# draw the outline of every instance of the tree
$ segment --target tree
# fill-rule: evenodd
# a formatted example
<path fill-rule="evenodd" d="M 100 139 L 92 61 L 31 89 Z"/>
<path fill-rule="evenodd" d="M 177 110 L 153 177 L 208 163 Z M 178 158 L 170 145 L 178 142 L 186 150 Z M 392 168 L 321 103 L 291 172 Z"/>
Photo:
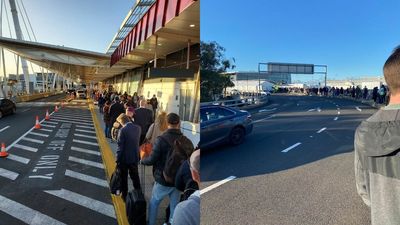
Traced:
<path fill-rule="evenodd" d="M 224 53 L 226 49 L 221 46 L 216 42 L 214 41 L 209 43 L 201 42 L 201 101 L 203 102 L 210 101 L 214 100 L 214 96 L 222 94 L 222 90 L 226 92 L 226 87 L 234 87 L 234 84 L 231 79 L 229 75 L 222 74 L 229 69 L 234 69 L 235 67 L 234 63 L 235 61 L 233 57 L 232 60 L 226 59 Z"/>

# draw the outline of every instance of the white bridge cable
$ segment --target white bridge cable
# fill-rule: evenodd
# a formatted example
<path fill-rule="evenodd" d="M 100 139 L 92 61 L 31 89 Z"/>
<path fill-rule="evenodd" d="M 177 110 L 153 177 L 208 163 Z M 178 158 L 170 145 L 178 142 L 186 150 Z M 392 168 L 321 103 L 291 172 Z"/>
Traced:
<path fill-rule="evenodd" d="M 17 15 L 21 15 L 22 22 L 23 22 L 25 29 L 27 32 L 26 32 L 29 39 L 31 42 L 32 38 L 31 37 L 25 21 L 24 14 L 25 13 L 20 13 Z M 17 6 L 19 12 L 21 12 L 21 10 L 20 6 L 18 2 L 18 0 L 14 1 L 16 2 L 16 6 Z M 24 36 L 23 34 L 22 36 Z"/>
<path fill-rule="evenodd" d="M 29 24 L 30 25 L 30 21 L 27 13 L 26 12 L 25 8 L 24 7 L 24 11 L 22 11 L 18 0 L 16 0 L 16 4 L 18 8 L 19 12 L 22 12 L 18 15 L 21 15 L 21 18 L 23 22 L 27 35 L 29 39 L 29 41 L 33 41 L 32 40 L 30 33 L 30 29 L 29 31 L 27 24 L 25 20 L 28 20 Z M 33 68 L 32 62 L 30 61 L 29 61 L 31 69 L 33 74 L 35 74 L 35 72 Z M 34 41 L 37 42 L 36 39 L 36 37 L 31 26 L 30 26 L 34 38 Z M 23 4 L 23 1 L 21 0 L 21 4 Z M 25 17 L 24 15 L 25 13 Z"/>
<path fill-rule="evenodd" d="M 13 38 L 12 32 L 9 19 L 7 9 L 7 5 L 6 5 L 7 3 L 5 2 L 5 8 L 4 10 L 6 14 L 6 18 L 9 30 L 10 39 L 11 38 Z M 16 54 L 12 54 L 14 55 L 15 64 L 17 64 L 17 59 Z M 3 3 L 5 0 L 2 0 Z"/>
<path fill-rule="evenodd" d="M 37 39 L 33 29 L 28 15 L 24 5 L 23 0 L 21 0 L 21 4 L 25 14 L 30 28 L 35 41 L 36 43 L 37 41 Z"/>

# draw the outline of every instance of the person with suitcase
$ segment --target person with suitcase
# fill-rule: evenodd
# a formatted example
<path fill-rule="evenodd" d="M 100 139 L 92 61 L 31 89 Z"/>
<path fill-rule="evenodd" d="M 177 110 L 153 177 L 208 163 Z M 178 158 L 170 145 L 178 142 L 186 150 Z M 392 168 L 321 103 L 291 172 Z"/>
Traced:
<path fill-rule="evenodd" d="M 120 129 L 117 140 L 118 147 L 117 152 L 117 159 L 116 161 L 118 169 L 120 170 L 122 179 L 121 184 L 122 199 L 125 201 L 127 195 L 128 189 L 128 180 L 127 182 L 128 175 L 128 171 L 133 184 L 135 190 L 141 190 L 140 181 L 138 173 L 139 151 L 139 141 L 141 132 L 141 128 L 137 125 L 133 124 L 130 120 L 125 114 L 121 114 L 116 120 L 123 126 Z"/>

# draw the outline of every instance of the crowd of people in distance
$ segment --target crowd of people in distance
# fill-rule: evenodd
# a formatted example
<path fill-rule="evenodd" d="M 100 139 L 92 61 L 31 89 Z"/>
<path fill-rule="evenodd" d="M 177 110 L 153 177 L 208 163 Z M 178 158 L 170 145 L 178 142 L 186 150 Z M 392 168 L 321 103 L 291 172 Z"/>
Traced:
<path fill-rule="evenodd" d="M 374 103 L 387 105 L 390 99 L 390 92 L 388 86 L 382 85 L 379 87 L 375 87 L 372 89 L 368 89 L 365 85 L 363 89 L 359 86 L 354 86 L 346 88 L 340 87 L 331 87 L 309 88 L 300 88 L 296 87 L 290 88 L 284 87 L 286 88 L 278 88 L 274 93 L 291 93 L 309 95 L 325 96 L 338 97 L 347 97 L 357 99 L 369 100 L 373 100 Z"/>
<path fill-rule="evenodd" d="M 200 196 L 199 192 L 200 174 L 200 150 L 196 149 L 188 138 L 184 136 L 180 129 L 181 123 L 179 115 L 158 110 L 158 101 L 156 95 L 147 100 L 135 92 L 133 96 L 123 93 L 94 91 L 91 96 L 97 101 L 99 109 L 102 114 L 105 125 L 105 136 L 118 144 L 116 160 L 117 166 L 121 173 L 122 180 L 121 197 L 125 202 L 128 192 L 128 173 L 132 181 L 134 190 L 142 191 L 141 181 L 139 177 L 138 168 L 140 164 L 144 166 L 152 166 L 154 181 L 151 197 L 148 206 L 148 225 L 155 225 L 157 217 L 159 205 L 164 198 L 169 197 L 169 206 L 166 213 L 167 217 L 164 224 L 189 225 L 200 225 Z M 152 147 L 151 154 L 145 158 L 140 157 L 139 148 L 146 143 L 150 143 Z"/>

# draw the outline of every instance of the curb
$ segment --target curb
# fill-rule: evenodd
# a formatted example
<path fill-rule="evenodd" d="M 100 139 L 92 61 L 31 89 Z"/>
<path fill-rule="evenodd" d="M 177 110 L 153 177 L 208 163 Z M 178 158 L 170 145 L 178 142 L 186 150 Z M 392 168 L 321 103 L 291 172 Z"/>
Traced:
<path fill-rule="evenodd" d="M 89 107 L 93 120 L 97 138 L 99 142 L 100 152 L 101 150 L 101 155 L 107 179 L 108 183 L 109 182 L 116 166 L 115 158 L 102 130 L 99 121 L 95 112 L 94 111 L 94 107 L 93 102 L 88 99 Z M 119 225 L 129 225 L 126 214 L 125 208 L 125 204 L 122 199 L 118 196 L 113 195 L 110 193 L 115 210 L 117 220 Z"/>
<path fill-rule="evenodd" d="M 320 96 L 326 98 L 342 99 L 348 100 L 360 103 L 371 107 L 379 110 L 382 106 L 385 106 L 383 105 L 371 104 L 362 100 L 353 99 L 353 98 L 340 97 L 324 96 Z"/>

